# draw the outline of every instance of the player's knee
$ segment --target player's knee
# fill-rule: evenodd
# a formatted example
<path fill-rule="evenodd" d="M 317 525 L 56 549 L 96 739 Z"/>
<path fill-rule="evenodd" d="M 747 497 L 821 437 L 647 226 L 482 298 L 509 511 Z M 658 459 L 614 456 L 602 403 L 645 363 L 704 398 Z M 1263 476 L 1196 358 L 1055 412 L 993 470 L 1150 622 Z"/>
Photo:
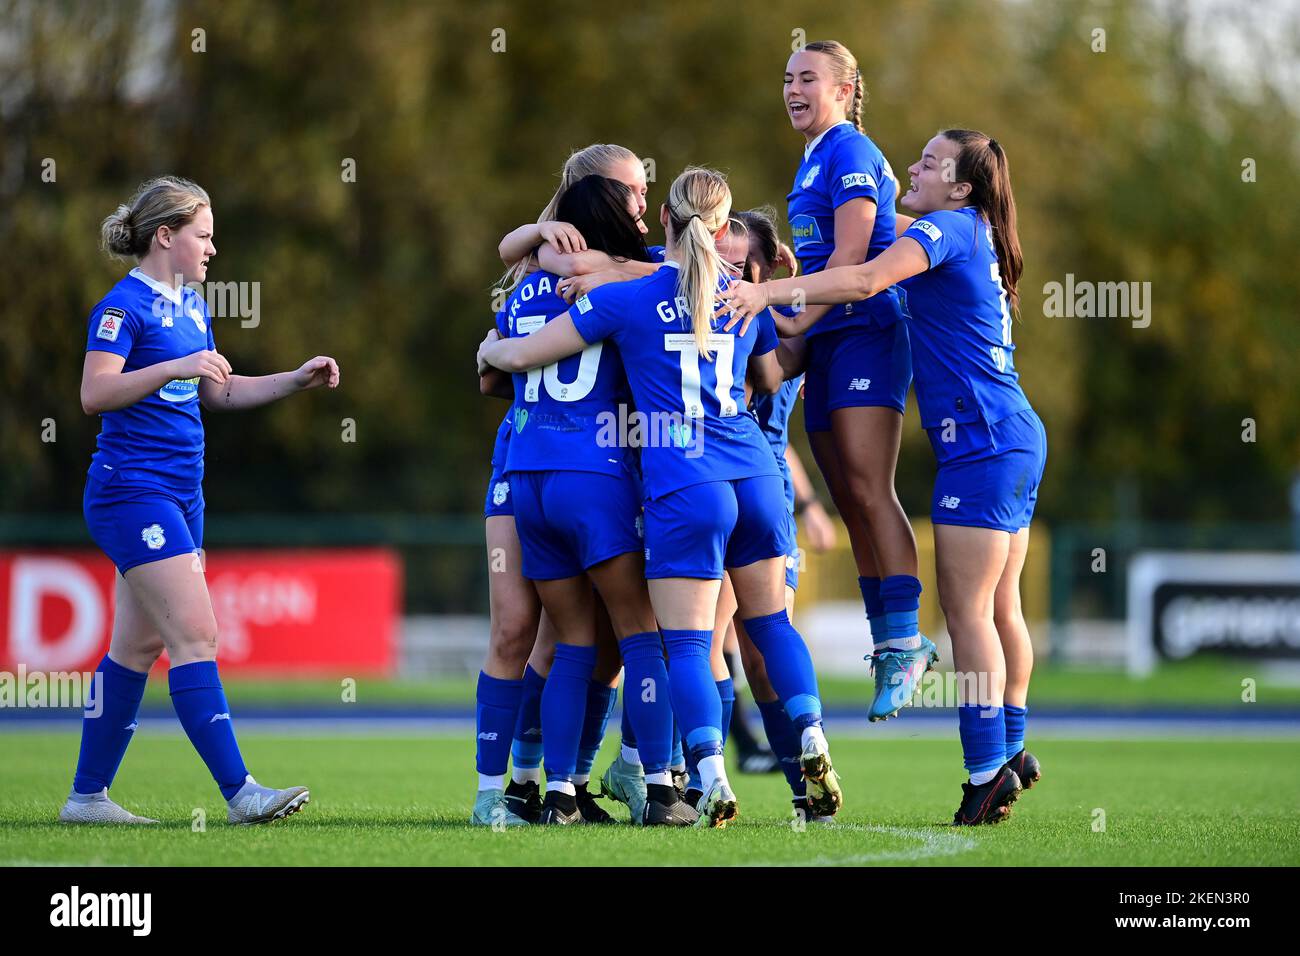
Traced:
<path fill-rule="evenodd" d="M 164 649 L 164 643 L 158 635 L 132 641 L 129 646 L 122 646 L 115 640 L 111 648 L 111 657 L 126 668 L 139 672 L 147 672 L 153 667 Z"/>
<path fill-rule="evenodd" d="M 535 619 L 528 619 L 526 615 L 508 615 L 493 623 L 489 650 L 489 654 L 503 664 L 514 665 L 526 662 L 535 642 L 537 631 Z"/>
<path fill-rule="evenodd" d="M 941 607 L 950 633 L 956 635 L 963 635 L 972 633 L 993 623 L 993 616 L 990 612 L 972 606 L 968 603 L 945 602 L 941 601 Z"/>
<path fill-rule="evenodd" d="M 897 503 L 892 482 L 864 478 L 855 482 L 852 488 L 852 498 L 854 505 L 861 514 L 871 516 L 896 507 Z"/>
<path fill-rule="evenodd" d="M 166 644 L 171 657 L 189 660 L 212 660 L 216 658 L 218 646 L 218 628 L 213 614 L 209 612 L 190 615 L 181 614 L 170 620 L 161 637 L 162 642 Z"/>
<path fill-rule="evenodd" d="M 137 669 L 144 670 L 152 667 L 160 657 L 166 647 L 160 636 L 155 634 L 151 639 L 135 649 L 136 659 L 146 666 Z"/>
<path fill-rule="evenodd" d="M 1021 605 L 1017 602 L 1011 606 L 997 605 L 994 612 L 994 623 L 999 633 L 1017 633 L 1025 628 L 1025 625 Z"/>

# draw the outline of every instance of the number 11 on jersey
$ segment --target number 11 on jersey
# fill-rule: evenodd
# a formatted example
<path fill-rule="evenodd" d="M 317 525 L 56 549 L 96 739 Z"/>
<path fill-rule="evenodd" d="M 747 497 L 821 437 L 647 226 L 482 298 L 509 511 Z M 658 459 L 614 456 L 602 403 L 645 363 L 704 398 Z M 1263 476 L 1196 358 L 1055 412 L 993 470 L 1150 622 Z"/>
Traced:
<path fill-rule="evenodd" d="M 704 418 L 701 394 L 702 375 L 699 350 L 693 334 L 671 333 L 664 335 L 665 350 L 679 353 L 682 380 L 681 389 L 684 415 L 689 418 Z M 712 365 L 715 373 L 715 385 L 714 392 L 719 404 L 721 417 L 731 417 L 738 413 L 737 405 L 731 395 L 731 390 L 734 384 L 733 363 L 735 348 L 735 336 L 727 334 L 712 333 L 707 338 L 708 345 L 713 353 Z"/>

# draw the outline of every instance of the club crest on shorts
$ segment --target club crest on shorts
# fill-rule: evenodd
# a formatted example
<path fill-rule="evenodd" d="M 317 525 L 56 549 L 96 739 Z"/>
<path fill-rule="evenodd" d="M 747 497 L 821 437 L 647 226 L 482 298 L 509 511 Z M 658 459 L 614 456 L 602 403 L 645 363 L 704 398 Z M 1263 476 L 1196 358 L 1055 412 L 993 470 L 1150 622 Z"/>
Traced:
<path fill-rule="evenodd" d="M 497 506 L 503 505 L 506 501 L 509 495 L 509 481 L 500 481 L 495 484 L 493 490 L 493 503 Z"/>
<path fill-rule="evenodd" d="M 161 548 L 165 545 L 166 541 L 163 530 L 159 524 L 156 523 L 141 530 L 141 535 L 142 541 L 152 550 L 157 550 Z"/>

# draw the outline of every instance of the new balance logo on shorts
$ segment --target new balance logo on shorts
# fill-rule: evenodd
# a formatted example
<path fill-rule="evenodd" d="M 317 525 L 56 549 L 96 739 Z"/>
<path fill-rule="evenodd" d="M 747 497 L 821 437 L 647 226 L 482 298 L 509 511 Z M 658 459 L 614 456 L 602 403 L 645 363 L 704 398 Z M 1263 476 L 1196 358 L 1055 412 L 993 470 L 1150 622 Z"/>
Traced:
<path fill-rule="evenodd" d="M 848 390 L 868 391 L 872 382 L 869 378 L 853 378 L 848 386 Z"/>
<path fill-rule="evenodd" d="M 940 507 L 952 510 L 958 508 L 960 501 L 960 497 L 950 496 L 943 496 L 938 503 Z"/>

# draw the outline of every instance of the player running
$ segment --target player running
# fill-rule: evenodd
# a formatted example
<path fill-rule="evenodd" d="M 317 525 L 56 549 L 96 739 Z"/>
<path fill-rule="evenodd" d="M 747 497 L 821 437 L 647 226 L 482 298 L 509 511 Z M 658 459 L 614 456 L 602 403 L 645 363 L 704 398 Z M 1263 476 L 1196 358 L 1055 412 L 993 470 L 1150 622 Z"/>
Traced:
<path fill-rule="evenodd" d="M 720 698 L 709 668 L 709 650 L 721 577 L 728 570 L 748 633 L 765 658 L 771 679 L 801 735 L 801 762 L 812 802 L 833 810 L 843 801 L 822 728 L 817 682 L 806 646 L 789 622 L 784 605 L 784 558 L 791 548 L 780 473 L 754 418 L 745 413 L 743 384 L 748 370 L 758 391 L 775 391 L 783 377 L 770 324 L 738 335 L 716 330 L 711 305 L 725 268 L 714 245 L 727 234 L 731 195 L 724 176 L 713 170 L 690 167 L 675 180 L 659 216 L 667 237 L 667 267 L 644 279 L 604 285 L 528 338 L 483 343 L 479 361 L 514 372 L 544 365 L 606 340 L 619 347 L 641 421 L 648 422 L 649 440 L 644 450 L 646 578 L 672 669 L 671 699 L 686 742 L 698 764 L 704 788 L 698 826 L 722 827 L 737 816 L 737 803 L 723 765 Z"/>
<path fill-rule="evenodd" d="M 872 721 L 890 718 L 911 699 L 921 678 L 937 658 L 936 646 L 919 632 L 918 556 L 912 529 L 895 494 L 894 481 L 906 396 L 911 376 L 909 341 L 897 291 L 890 287 L 873 299 L 811 308 L 804 398 L 805 424 L 812 450 L 849 534 L 874 647 L 870 659 L 876 685 L 868 716 Z M 794 245 L 806 275 L 837 266 L 859 264 L 880 254 L 895 238 L 894 201 L 899 186 L 881 150 L 862 132 L 861 111 L 864 93 L 856 58 L 837 41 L 816 41 L 791 55 L 784 76 L 784 101 L 792 126 L 804 135 L 806 146 L 787 203 Z"/>
<path fill-rule="evenodd" d="M 129 812 L 109 799 L 108 792 L 131 739 L 149 671 L 165 648 L 170 660 L 168 679 L 172 704 L 184 730 L 220 788 L 232 824 L 260 824 L 295 813 L 310 800 L 306 786 L 277 789 L 262 786 L 248 773 L 238 746 L 216 662 L 218 632 L 202 561 L 204 432 L 200 409 L 231 411 L 261 406 L 307 388 L 339 385 L 339 369 L 332 357 L 316 356 L 294 371 L 256 377 L 237 375 L 216 348 L 207 303 L 188 283 L 202 282 L 215 249 L 213 212 L 207 192 L 189 180 L 167 176 L 144 182 L 128 205 L 120 206 L 102 225 L 103 247 L 115 257 L 133 256 L 139 262 L 90 312 L 81 391 L 82 409 L 103 419 L 84 494 L 84 513 L 92 538 L 117 566 L 114 625 L 109 651 L 99 664 L 98 715 L 87 706 L 73 788 L 58 817 L 62 823 L 157 823 Z"/>
<path fill-rule="evenodd" d="M 932 501 L 940 601 L 952 640 L 960 691 L 959 730 L 969 775 L 954 825 L 994 823 L 1007 817 L 1022 788 L 1040 779 L 1040 764 L 1024 747 L 1027 691 L 1032 667 L 1032 648 L 1021 610 L 1019 581 L 1046 456 L 1046 433 L 1019 384 L 1013 362 L 1012 321 L 1023 264 L 1007 158 L 998 141 L 974 130 L 948 129 L 928 141 L 919 161 L 910 167 L 911 187 L 900 202 L 919 216 L 889 249 L 865 265 L 827 270 L 822 275 L 759 285 L 741 285 L 724 293 L 724 306 L 742 318 L 799 294 L 818 303 L 861 301 L 900 283 L 906 292 L 913 344 L 913 364 L 921 419 L 939 464 Z M 806 311 L 792 319 L 776 318 L 785 331 L 797 335 L 818 318 Z"/>
<path fill-rule="evenodd" d="M 679 799 L 670 774 L 672 716 L 664 651 L 645 584 L 640 525 L 640 484 L 625 462 L 626 444 L 611 426 L 627 403 L 625 376 L 616 345 L 598 340 L 581 351 L 541 368 L 515 372 L 514 430 L 506 469 L 516 497 L 516 521 L 522 547 L 522 574 L 533 582 L 560 636 L 542 700 L 541 718 L 547 783 L 540 823 L 570 824 L 582 821 L 574 782 L 593 667 L 596 662 L 595 585 L 608 609 L 633 693 L 623 701 L 635 728 L 647 795 L 640 820 L 647 825 L 691 825 L 697 815 Z M 590 246 L 617 259 L 649 261 L 634 195 L 621 182 L 591 175 L 570 186 L 556 212 L 576 227 Z M 565 312 L 556 290 L 559 277 L 540 269 L 522 282 L 503 311 L 500 336 L 521 343 Z"/>

